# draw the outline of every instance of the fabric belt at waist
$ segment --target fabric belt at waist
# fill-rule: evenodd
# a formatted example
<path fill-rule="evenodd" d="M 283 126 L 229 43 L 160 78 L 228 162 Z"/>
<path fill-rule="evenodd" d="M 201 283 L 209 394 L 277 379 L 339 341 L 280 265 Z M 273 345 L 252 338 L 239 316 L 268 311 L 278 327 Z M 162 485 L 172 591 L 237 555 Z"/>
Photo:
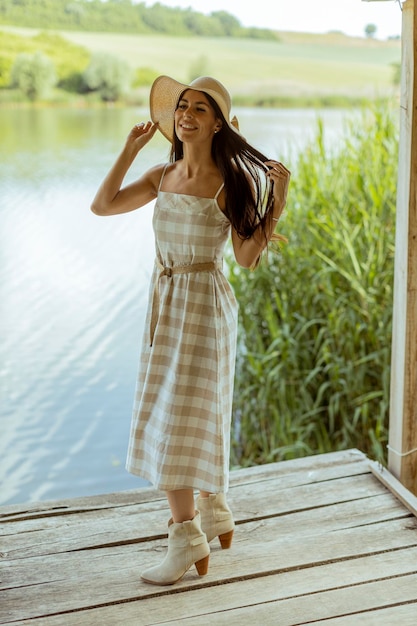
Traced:
<path fill-rule="evenodd" d="M 160 302 L 159 291 L 159 281 L 163 276 L 172 277 L 173 275 L 197 273 L 200 272 L 210 272 L 218 270 L 222 268 L 222 264 L 221 261 L 215 261 L 178 265 L 170 267 L 162 265 L 157 259 L 156 261 L 156 266 L 160 271 L 157 277 L 153 291 L 151 315 L 150 336 L 150 346 L 152 346 L 155 331 L 159 316 L 159 306 Z"/>

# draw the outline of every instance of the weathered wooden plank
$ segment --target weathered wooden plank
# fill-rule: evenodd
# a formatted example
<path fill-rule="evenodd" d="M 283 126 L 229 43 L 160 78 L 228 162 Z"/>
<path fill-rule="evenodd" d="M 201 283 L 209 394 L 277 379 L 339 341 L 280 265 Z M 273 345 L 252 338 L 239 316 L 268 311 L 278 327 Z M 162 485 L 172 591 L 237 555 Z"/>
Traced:
<path fill-rule="evenodd" d="M 261 480 L 271 478 L 271 476 L 282 479 L 288 475 L 300 474 L 298 481 L 305 481 L 314 476 L 316 472 L 322 471 L 329 472 L 333 469 L 339 470 L 342 466 L 349 476 L 355 465 L 362 465 L 362 469 L 366 470 L 368 459 L 362 452 L 356 449 L 349 450 L 333 452 L 273 463 L 249 467 L 250 468 L 239 469 L 231 472 L 231 484 L 235 485 L 248 484 L 253 481 Z"/>
<path fill-rule="evenodd" d="M 285 518 L 259 520 L 242 525 L 238 532 L 232 551 L 222 551 L 215 547 L 212 552 L 209 575 L 200 580 L 192 569 L 175 588 L 176 592 L 229 581 L 275 574 L 301 568 L 308 568 L 331 562 L 403 549 L 417 547 L 417 521 L 414 517 L 371 524 L 371 518 L 367 515 L 353 528 L 346 528 L 349 517 L 347 506 L 358 506 L 358 503 L 346 503 L 344 511 L 329 507 L 327 516 L 320 515 L 312 522 L 312 511 L 301 512 Z M 155 588 L 140 582 L 139 571 L 158 562 L 165 551 L 165 542 L 158 541 L 107 549 L 90 550 L 10 562 L 9 576 L 5 580 L 2 595 L 2 620 L 23 619 L 40 615 L 132 600 L 158 593 Z"/>
<path fill-rule="evenodd" d="M 368 611 L 364 613 L 326 620 L 326 626 L 392 626 L 397 624 L 400 626 L 415 626 L 417 613 L 417 601 L 414 602 L 383 609 Z"/>
<path fill-rule="evenodd" d="M 354 615 L 363 611 L 373 610 L 394 604 L 400 604 L 415 600 L 417 584 L 417 575 L 407 575 L 395 579 L 366 583 L 362 585 L 318 593 L 313 595 L 287 599 L 280 601 L 252 605 L 228 611 L 211 612 L 206 609 L 205 614 L 183 619 L 179 622 L 170 618 L 164 621 L 155 621 L 149 613 L 144 623 L 148 626 L 155 624 L 163 625 L 174 624 L 201 626 L 207 626 L 208 619 L 217 626 L 242 626 L 242 624 L 261 624 L 267 626 L 298 626 L 302 624 L 309 624 L 335 617 L 347 615 Z"/>
<path fill-rule="evenodd" d="M 395 496 L 417 517 L 417 496 L 412 493 L 407 489 L 387 470 L 377 463 L 374 462 L 369 464 L 372 472 Z"/>
<path fill-rule="evenodd" d="M 165 499 L 164 494 L 157 490 L 151 488 L 143 487 L 139 489 L 86 497 L 72 498 L 53 501 L 42 501 L 38 502 L 9 505 L 3 505 L 0 509 L 0 523 L 21 522 L 22 520 L 41 519 L 53 519 L 55 517 L 69 515 L 80 512 L 99 511 L 103 509 L 118 507 L 122 507 L 134 504 L 146 503 L 154 501 L 161 501 Z"/>
<path fill-rule="evenodd" d="M 19 558 L 90 547 L 110 545 L 116 543 L 135 543 L 150 538 L 160 538 L 166 536 L 166 523 L 170 515 L 166 500 L 157 502 L 145 503 L 136 506 L 85 512 L 54 519 L 44 526 L 43 520 L 27 520 L 19 522 L 19 533 L 2 536 L 2 552 L 7 554 L 8 558 Z M 230 495 L 230 502 L 238 524 L 252 520 L 266 517 L 285 515 L 303 510 L 323 507 L 340 502 L 376 497 L 388 492 L 372 475 L 359 475 L 279 489 L 276 482 L 264 481 L 260 490 L 258 483 L 253 483 L 233 489 Z M 11 527 L 16 531 L 16 524 L 12 522 Z"/>
<path fill-rule="evenodd" d="M 206 624 L 217 624 L 208 611 L 230 611 L 243 606 L 258 605 L 274 602 L 307 597 L 314 603 L 318 592 L 347 588 L 367 583 L 371 580 L 387 580 L 388 573 L 391 578 L 415 573 L 417 560 L 417 548 L 409 550 L 390 552 L 373 556 L 344 561 L 301 570 L 286 571 L 281 574 L 232 582 L 200 589 L 191 594 L 173 591 L 152 597 L 126 603 L 25 621 L 14 622 L 15 625 L 32 624 L 36 626 L 78 626 L 82 624 L 106 626 L 113 626 L 122 622 L 124 626 L 140 626 L 144 624 L 155 624 L 168 620 L 181 625 L 183 619 L 206 614 Z M 368 622 L 380 626 L 396 623 L 387 621 Z M 340 626 L 352 626 L 356 623 L 341 621 Z M 246 616 L 240 624 L 248 624 L 254 622 L 246 621 Z M 352 619 L 362 617 L 357 612 Z M 386 597 L 394 603 L 396 598 Z M 281 625 L 281 620 L 272 623 Z M 380 619 L 379 611 L 374 615 Z M 358 624 L 369 624 L 358 620 Z M 333 626 L 339 626 L 337 619 Z M 388 617 L 392 617 L 391 612 L 387 612 Z M 258 620 L 260 624 L 269 623 Z"/>
<path fill-rule="evenodd" d="M 236 470 L 231 472 L 231 491 L 240 486 L 244 486 L 253 482 L 273 480 L 279 480 L 279 485 L 284 488 L 342 477 L 347 477 L 369 472 L 368 459 L 359 450 L 348 450 L 297 459 Z M 56 516 L 65 515 L 81 512 L 91 511 L 95 513 L 102 509 L 112 508 L 156 502 L 165 502 L 166 498 L 160 491 L 149 488 L 140 489 L 88 497 L 14 505 L 8 505 L 0 507 L 0 522 L 20 521 L 24 519 L 46 519 L 47 523 Z"/>

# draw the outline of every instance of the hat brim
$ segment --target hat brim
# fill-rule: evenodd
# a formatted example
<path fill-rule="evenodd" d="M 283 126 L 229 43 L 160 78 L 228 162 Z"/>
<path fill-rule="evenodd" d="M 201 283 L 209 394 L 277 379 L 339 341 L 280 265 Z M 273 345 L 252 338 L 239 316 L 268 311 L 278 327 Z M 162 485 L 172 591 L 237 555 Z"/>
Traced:
<path fill-rule="evenodd" d="M 219 92 L 207 88 L 184 84 L 175 80 L 170 77 L 164 75 L 158 77 L 153 83 L 150 94 L 150 113 L 152 122 L 156 124 L 163 135 L 172 143 L 174 138 L 174 116 L 180 96 L 185 90 L 190 89 L 203 92 L 213 97 L 216 102 L 219 106 L 225 119 L 228 124 L 234 131 L 238 132 L 238 129 L 229 120 L 229 112 L 226 105 L 219 100 Z"/>

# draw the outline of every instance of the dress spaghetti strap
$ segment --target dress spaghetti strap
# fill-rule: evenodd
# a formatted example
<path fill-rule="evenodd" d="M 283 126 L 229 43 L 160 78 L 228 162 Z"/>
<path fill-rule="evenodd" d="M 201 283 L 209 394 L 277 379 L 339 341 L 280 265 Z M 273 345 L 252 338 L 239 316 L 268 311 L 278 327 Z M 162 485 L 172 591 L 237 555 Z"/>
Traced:
<path fill-rule="evenodd" d="M 224 185 L 224 182 L 223 182 L 217 192 L 214 198 L 214 200 L 218 200 L 217 199 L 219 195 L 223 189 Z"/>
<path fill-rule="evenodd" d="M 167 168 L 169 164 L 170 163 L 166 163 L 161 176 L 158 189 L 158 193 L 161 189 L 161 188 L 164 176 Z"/>

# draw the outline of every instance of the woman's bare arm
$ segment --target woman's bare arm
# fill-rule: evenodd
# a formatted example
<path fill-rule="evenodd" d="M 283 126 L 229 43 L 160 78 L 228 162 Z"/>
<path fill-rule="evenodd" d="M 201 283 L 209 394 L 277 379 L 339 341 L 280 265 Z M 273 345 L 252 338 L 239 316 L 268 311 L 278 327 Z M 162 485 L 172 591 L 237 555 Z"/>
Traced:
<path fill-rule="evenodd" d="M 96 214 L 102 216 L 113 215 L 132 211 L 144 205 L 156 197 L 162 165 L 154 166 L 135 182 L 122 188 L 122 184 L 126 174 L 138 153 L 152 138 L 158 127 L 150 122 L 148 123 L 137 125 L 130 131 L 125 144 L 119 156 L 101 184 L 91 205 L 91 210 Z"/>

